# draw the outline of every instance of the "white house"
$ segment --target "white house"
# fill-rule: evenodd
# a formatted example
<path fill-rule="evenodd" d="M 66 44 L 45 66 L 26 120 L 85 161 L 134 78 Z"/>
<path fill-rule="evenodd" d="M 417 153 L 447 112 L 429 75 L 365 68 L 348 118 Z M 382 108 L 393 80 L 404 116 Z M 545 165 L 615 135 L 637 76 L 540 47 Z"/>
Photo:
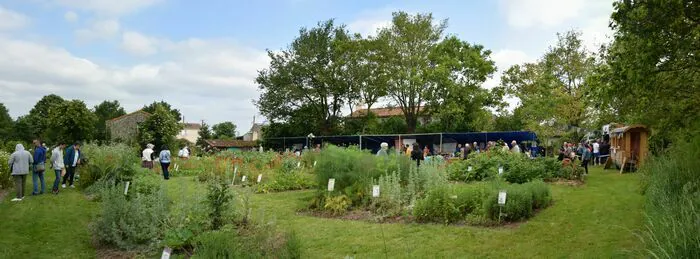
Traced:
<path fill-rule="evenodd" d="M 196 143 L 196 142 L 198 138 L 199 129 L 201 128 L 201 124 L 195 123 L 184 123 L 183 128 L 183 129 L 177 136 L 178 139 L 184 139 L 190 142 L 191 143 Z"/>

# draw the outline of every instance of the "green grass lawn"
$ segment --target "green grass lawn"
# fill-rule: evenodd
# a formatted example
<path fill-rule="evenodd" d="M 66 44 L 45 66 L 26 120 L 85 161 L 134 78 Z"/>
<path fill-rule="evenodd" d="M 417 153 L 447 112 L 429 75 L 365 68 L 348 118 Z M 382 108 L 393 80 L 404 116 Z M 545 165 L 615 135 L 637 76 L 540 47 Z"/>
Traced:
<path fill-rule="evenodd" d="M 281 229 L 295 231 L 303 241 L 304 258 L 342 258 L 349 254 L 360 258 L 450 258 L 481 257 L 516 258 L 589 258 L 636 257 L 641 245 L 633 233 L 642 227 L 642 210 L 643 198 L 639 193 L 639 174 L 620 175 L 613 171 L 604 171 L 597 167 L 591 173 L 586 184 L 579 187 L 552 185 L 554 204 L 526 222 L 520 224 L 496 228 L 427 224 L 381 224 L 367 222 L 327 219 L 298 215 L 295 210 L 306 206 L 306 199 L 312 196 L 313 191 L 301 191 L 253 195 L 253 217 L 274 221 Z M 0 240 L 0 258 L 73 258 L 94 257 L 95 251 L 91 246 L 87 225 L 98 209 L 97 203 L 87 201 L 83 195 L 73 189 L 56 196 L 29 197 L 20 203 L 10 203 L 11 195 L 0 203 L 0 229 L 4 234 Z M 177 191 L 168 193 L 174 198 L 185 196 L 195 191 L 203 191 L 192 178 L 172 178 L 167 187 Z"/>

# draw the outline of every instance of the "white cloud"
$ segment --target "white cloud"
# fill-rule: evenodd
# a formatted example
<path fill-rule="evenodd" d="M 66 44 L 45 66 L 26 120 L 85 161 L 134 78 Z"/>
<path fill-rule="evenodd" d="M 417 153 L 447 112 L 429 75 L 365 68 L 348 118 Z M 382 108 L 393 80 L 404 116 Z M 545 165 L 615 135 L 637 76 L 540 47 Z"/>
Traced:
<path fill-rule="evenodd" d="M 72 11 L 67 11 L 64 15 L 64 19 L 69 22 L 74 22 L 78 21 L 79 17 L 78 14 Z"/>
<path fill-rule="evenodd" d="M 124 67 L 98 63 L 77 56 L 64 49 L 27 41 L 0 37 L 0 100 L 3 100 L 13 116 L 19 116 L 27 113 L 37 100 L 47 94 L 54 93 L 69 99 L 81 99 L 91 106 L 95 105 L 104 100 L 119 100 L 128 111 L 133 111 L 155 100 L 165 100 L 181 110 L 188 121 L 197 121 L 203 119 L 209 122 L 234 121 L 244 132 L 250 125 L 250 121 L 257 111 L 251 100 L 258 97 L 257 87 L 254 82 L 257 71 L 267 66 L 269 61 L 264 51 L 239 46 L 226 39 L 216 40 L 192 39 L 180 42 L 157 41 L 153 47 L 162 51 L 162 61 L 150 63 L 142 63 Z"/>
<path fill-rule="evenodd" d="M 509 25 L 518 28 L 547 27 L 553 27 L 580 16 L 583 10 L 590 2 L 583 0 L 501 0 L 499 5 L 504 9 L 507 19 Z"/>
<path fill-rule="evenodd" d="M 484 88 L 489 89 L 499 86 L 501 78 L 504 72 L 512 66 L 517 64 L 521 64 L 535 61 L 535 58 L 530 56 L 524 52 L 519 50 L 505 49 L 500 50 L 491 55 L 492 59 L 496 64 L 497 68 L 497 72 L 490 78 L 485 81 L 483 85 Z M 511 96 L 506 96 L 504 100 L 508 105 L 507 110 L 511 111 L 516 108 L 519 104 L 519 99 L 515 97 Z"/>
<path fill-rule="evenodd" d="M 0 31 L 6 30 L 10 30 L 19 29 L 24 27 L 29 24 L 29 18 L 23 14 L 14 11 L 3 7 L 4 6 L 0 5 Z"/>
<path fill-rule="evenodd" d="M 94 12 L 100 15 L 105 16 L 116 17 L 136 12 L 150 6 L 158 4 L 166 0 L 91 0 L 47 0 L 49 3 L 82 10 Z"/>
<path fill-rule="evenodd" d="M 365 36 L 373 36 L 377 34 L 378 29 L 390 26 L 392 19 L 392 13 L 394 10 L 390 8 L 380 8 L 382 9 L 371 10 L 362 12 L 352 21 L 347 24 L 348 29 L 353 33 L 359 33 Z"/>
<path fill-rule="evenodd" d="M 76 36 L 79 40 L 83 41 L 102 40 L 107 40 L 111 39 L 118 34 L 121 28 L 120 24 L 117 20 L 111 19 L 105 20 L 97 20 L 91 23 L 88 28 L 79 29 L 75 31 Z"/>
<path fill-rule="evenodd" d="M 591 19 L 581 28 L 582 36 L 583 43 L 587 50 L 594 52 L 598 52 L 601 45 L 607 43 L 611 41 L 613 32 L 609 27 L 609 16 L 601 16 L 596 18 Z"/>
<path fill-rule="evenodd" d="M 124 50 L 131 54 L 139 56 L 145 56 L 152 55 L 158 52 L 158 39 L 146 36 L 137 32 L 127 31 L 122 34 L 122 43 L 121 45 Z"/>

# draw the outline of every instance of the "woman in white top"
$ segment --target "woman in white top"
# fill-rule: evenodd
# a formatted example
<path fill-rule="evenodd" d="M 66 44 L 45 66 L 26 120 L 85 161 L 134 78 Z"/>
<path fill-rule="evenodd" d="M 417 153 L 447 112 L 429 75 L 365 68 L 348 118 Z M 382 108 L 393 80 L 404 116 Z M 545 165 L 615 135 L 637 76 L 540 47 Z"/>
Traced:
<path fill-rule="evenodd" d="M 154 145 L 150 144 L 147 144 L 146 147 L 147 148 L 142 151 L 142 167 L 145 168 L 152 169 L 153 167 L 153 161 Z"/>
<path fill-rule="evenodd" d="M 66 144 L 61 143 L 52 150 L 51 158 L 52 166 L 54 170 L 55 174 L 55 180 L 52 189 L 52 193 L 57 194 L 59 193 L 59 184 L 61 180 L 62 173 L 64 169 L 65 165 L 64 166 L 63 149 L 65 148 Z"/>

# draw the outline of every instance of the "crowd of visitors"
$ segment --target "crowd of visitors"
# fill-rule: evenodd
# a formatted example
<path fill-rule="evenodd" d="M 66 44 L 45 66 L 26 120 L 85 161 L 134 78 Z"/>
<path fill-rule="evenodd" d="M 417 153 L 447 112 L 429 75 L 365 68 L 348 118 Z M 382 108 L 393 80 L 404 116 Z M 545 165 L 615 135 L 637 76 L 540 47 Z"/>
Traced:
<path fill-rule="evenodd" d="M 25 187 L 27 175 L 31 172 L 33 186 L 32 195 L 41 195 L 46 192 L 45 175 L 47 168 L 47 148 L 45 143 L 37 139 L 33 141 L 34 148 L 33 153 L 28 152 L 22 144 L 16 144 L 15 151 L 10 156 L 8 163 L 12 177 L 13 177 L 16 185 L 16 197 L 11 201 L 22 201 L 25 196 Z M 49 166 L 54 170 L 55 177 L 51 190 L 53 194 L 59 194 L 59 182 L 62 182 L 62 188 L 67 188 L 66 183 L 69 183 L 70 188 L 74 188 L 74 178 L 76 169 L 82 162 L 82 155 L 80 149 L 80 142 L 76 142 L 66 149 L 66 143 L 59 143 L 52 149 L 50 162 Z"/>
<path fill-rule="evenodd" d="M 604 141 L 594 140 L 591 142 L 588 141 L 579 143 L 575 147 L 573 143 L 564 142 L 558 153 L 558 160 L 563 161 L 566 163 L 570 163 L 575 162 L 577 158 L 581 161 L 581 165 L 585 170 L 586 174 L 588 174 L 588 164 L 597 165 L 601 165 L 608 159 L 603 159 L 609 157 L 610 145 Z"/>

